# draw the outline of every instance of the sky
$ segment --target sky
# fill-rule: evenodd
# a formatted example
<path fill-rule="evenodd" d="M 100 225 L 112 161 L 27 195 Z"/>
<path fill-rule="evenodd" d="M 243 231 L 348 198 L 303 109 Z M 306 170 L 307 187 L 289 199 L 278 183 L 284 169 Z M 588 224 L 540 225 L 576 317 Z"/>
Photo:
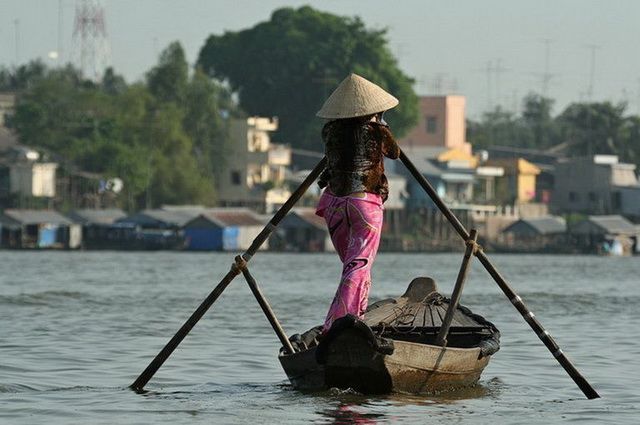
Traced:
<path fill-rule="evenodd" d="M 516 113 L 520 111 L 522 98 L 530 92 L 544 93 L 557 101 L 553 113 L 560 113 L 569 103 L 579 101 L 598 101 L 627 102 L 629 113 L 640 114 L 640 56 L 637 52 L 640 41 L 640 1 L 634 0 L 449 0 L 445 2 L 429 0 L 333 0 L 315 1 L 239 0 L 102 0 L 110 49 L 110 64 L 130 82 L 143 78 L 146 71 L 156 63 L 158 54 L 172 41 L 179 40 L 185 48 L 190 62 L 195 62 L 199 50 L 209 35 L 246 29 L 269 19 L 273 10 L 283 7 L 299 7 L 306 4 L 321 10 L 344 16 L 359 16 L 369 29 L 386 28 L 390 47 L 403 71 L 416 80 L 415 91 L 421 95 L 461 94 L 467 97 L 467 116 L 478 119 L 484 111 L 498 105 Z M 11 67 L 39 57 L 51 65 L 78 59 L 79 44 L 73 37 L 75 7 L 79 0 L 0 0 L 0 66 Z M 49 57 L 50 52 L 61 50 L 56 60 Z"/>

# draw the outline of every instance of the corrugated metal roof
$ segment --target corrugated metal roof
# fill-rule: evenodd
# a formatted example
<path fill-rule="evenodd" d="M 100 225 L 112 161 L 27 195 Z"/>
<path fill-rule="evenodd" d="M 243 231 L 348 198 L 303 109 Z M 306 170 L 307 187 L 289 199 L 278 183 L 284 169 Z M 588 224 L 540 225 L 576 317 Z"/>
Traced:
<path fill-rule="evenodd" d="M 149 225 L 155 221 L 160 222 L 169 227 L 181 227 L 189 221 L 198 216 L 204 210 L 200 209 L 188 210 L 190 209 L 168 211 L 160 209 L 148 209 L 118 220 L 119 222 L 132 223 L 143 225 Z"/>
<path fill-rule="evenodd" d="M 66 217 L 56 211 L 48 210 L 11 209 L 8 209 L 3 212 L 4 215 L 18 224 L 25 225 L 44 224 L 67 225 L 73 224 L 73 222 Z"/>
<path fill-rule="evenodd" d="M 265 224 L 253 211 L 247 208 L 215 208 L 202 211 L 198 215 L 214 223 L 224 227 L 229 226 L 257 226 Z"/>
<path fill-rule="evenodd" d="M 541 217 L 521 219 L 515 222 L 504 229 L 504 232 L 508 232 L 521 224 L 527 225 L 534 229 L 538 233 L 542 235 L 560 233 L 564 233 L 566 230 L 566 223 L 564 218 L 555 216 L 543 216 Z"/>
<path fill-rule="evenodd" d="M 635 234 L 635 226 L 629 221 L 623 217 L 619 215 L 604 215 L 600 216 L 589 216 L 588 220 L 595 224 L 604 230 L 608 233 L 615 234 Z"/>
<path fill-rule="evenodd" d="M 315 208 L 295 208 L 290 212 L 297 215 L 304 221 L 319 229 L 326 229 L 326 224 L 325 219 L 315 214 Z"/>
<path fill-rule="evenodd" d="M 83 224 L 113 224 L 115 221 L 126 217 L 126 213 L 119 209 L 79 209 L 81 210 L 76 210 L 68 214 L 69 218 L 76 222 Z"/>

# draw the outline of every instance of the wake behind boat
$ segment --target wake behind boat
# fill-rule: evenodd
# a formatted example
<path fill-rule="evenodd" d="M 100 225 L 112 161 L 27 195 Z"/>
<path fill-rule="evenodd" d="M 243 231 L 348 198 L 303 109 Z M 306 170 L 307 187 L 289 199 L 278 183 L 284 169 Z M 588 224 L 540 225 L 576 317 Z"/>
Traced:
<path fill-rule="evenodd" d="M 292 354 L 282 348 L 279 359 L 290 381 L 295 388 L 303 390 L 321 390 L 333 387 L 354 389 L 367 394 L 396 392 L 418 394 L 439 392 L 473 385 L 478 381 L 492 354 L 498 351 L 500 334 L 494 325 L 462 306 L 456 306 L 445 346 L 437 344 L 437 338 L 451 301 L 438 293 L 434 281 L 429 278 L 415 278 L 405 293 L 397 298 L 383 300 L 370 305 L 362 321 L 351 315 L 336 320 L 326 335 L 320 339 L 321 326 L 314 328 L 301 335 L 294 335 L 289 339 L 296 352 Z"/>

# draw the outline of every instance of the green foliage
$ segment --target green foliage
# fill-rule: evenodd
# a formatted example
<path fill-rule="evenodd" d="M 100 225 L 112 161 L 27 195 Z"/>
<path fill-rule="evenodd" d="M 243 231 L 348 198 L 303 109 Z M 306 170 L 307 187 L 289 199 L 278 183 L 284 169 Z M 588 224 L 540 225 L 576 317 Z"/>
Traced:
<path fill-rule="evenodd" d="M 241 107 L 250 114 L 279 117 L 278 139 L 295 147 L 320 150 L 319 137 L 322 121 L 314 116 L 325 100 L 338 83 L 351 72 L 355 72 L 375 82 L 400 99 L 400 105 L 388 114 L 388 120 L 397 136 L 401 136 L 417 121 L 418 111 L 417 97 L 412 88 L 413 80 L 400 71 L 394 58 L 387 47 L 386 30 L 368 30 L 359 18 L 347 18 L 315 10 L 307 5 L 298 9 L 284 8 L 274 11 L 269 21 L 260 23 L 250 29 L 210 36 L 200 52 L 198 63 L 209 75 L 227 82 L 238 95 Z"/>
<path fill-rule="evenodd" d="M 232 111 L 234 107 L 228 92 L 197 70 L 190 78 L 183 48 L 177 43 L 172 43 L 161 55 L 158 65 L 149 71 L 146 83 L 129 84 L 111 68 L 107 70 L 100 84 L 84 80 L 74 68 L 46 69 L 37 62 L 20 68 L 14 73 L 4 70 L 0 71 L 0 84 L 19 93 L 14 115 L 8 118 L 8 124 L 16 130 L 23 144 L 44 149 L 66 168 L 98 173 L 105 178 L 120 177 L 124 182 L 124 190 L 120 197 L 122 205 L 130 210 L 164 204 L 189 203 L 213 204 L 214 200 L 214 163 L 220 163 L 224 147 L 228 142 L 228 130 L 223 111 Z"/>
<path fill-rule="evenodd" d="M 558 118 L 564 140 L 569 144 L 571 155 L 616 154 L 623 145 L 623 129 L 625 104 L 613 105 L 607 101 L 602 103 L 570 104 Z"/>
<path fill-rule="evenodd" d="M 625 116 L 626 105 L 622 104 L 614 105 L 609 102 L 589 103 L 574 103 L 567 106 L 563 112 L 554 118 L 552 113 L 553 100 L 531 93 L 523 100 L 523 113 L 519 116 L 498 108 L 484 114 L 480 121 L 467 121 L 467 138 L 473 145 L 476 150 L 492 146 L 509 146 L 545 150 L 553 147 L 560 148 L 566 154 L 572 156 L 586 156 L 598 154 L 617 154 L 621 161 L 630 162 L 640 166 L 640 116 Z"/>

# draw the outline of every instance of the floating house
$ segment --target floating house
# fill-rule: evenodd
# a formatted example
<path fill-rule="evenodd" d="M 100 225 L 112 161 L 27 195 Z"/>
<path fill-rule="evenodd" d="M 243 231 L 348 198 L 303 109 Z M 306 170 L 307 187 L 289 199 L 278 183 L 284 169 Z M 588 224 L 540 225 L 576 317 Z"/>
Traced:
<path fill-rule="evenodd" d="M 520 239 L 544 237 L 554 235 L 562 234 L 566 232 L 567 228 L 564 218 L 555 216 L 544 216 L 542 217 L 527 218 L 518 220 L 504 229 L 503 233 L 507 234 L 508 233 L 513 234 L 516 238 Z"/>
<path fill-rule="evenodd" d="M 137 239 L 136 234 L 137 226 L 117 223 L 117 221 L 126 217 L 126 213 L 119 209 L 79 209 L 73 211 L 67 215 L 72 221 L 82 226 L 83 232 L 83 247 L 89 249 L 132 249 L 131 243 Z"/>
<path fill-rule="evenodd" d="M 580 244 L 591 252 L 609 255 L 629 255 L 634 251 L 634 247 L 638 242 L 638 236 L 636 226 L 625 218 L 619 215 L 593 215 L 571 227 L 571 233 L 576 237 Z"/>
<path fill-rule="evenodd" d="M 215 208 L 202 211 L 182 226 L 185 240 L 185 248 L 189 250 L 212 251 L 242 251 L 248 249 L 253 241 L 263 229 L 265 222 L 256 214 L 248 208 Z M 266 241 L 260 249 L 266 249 L 268 245 Z"/>
<path fill-rule="evenodd" d="M 539 216 L 541 217 L 524 218 L 516 221 L 509 225 L 503 230 L 498 239 L 498 248 L 512 252 L 564 252 L 572 248 L 568 246 L 567 226 L 564 218 L 555 216 Z"/>
<path fill-rule="evenodd" d="M 74 223 L 71 220 L 55 211 L 45 210 L 11 209 L 6 209 L 0 216 L 0 244 L 3 248 L 28 249 L 43 249 L 47 248 L 70 249 L 80 248 L 82 241 L 82 226 Z"/>
<path fill-rule="evenodd" d="M 132 249 L 144 249 L 148 250 L 165 249 L 179 249 L 184 247 L 185 243 L 184 233 L 182 229 L 184 225 L 206 209 L 200 207 L 194 208 L 156 209 L 148 209 L 134 214 L 118 220 L 114 223 L 126 227 L 122 229 L 128 239 L 130 233 L 135 234 L 135 242 Z"/>
<path fill-rule="evenodd" d="M 307 252 L 316 252 L 333 251 L 333 246 L 324 219 L 315 214 L 315 208 L 294 208 L 289 213 L 281 222 L 277 231 L 279 236 L 276 249 L 288 251 Z"/>

